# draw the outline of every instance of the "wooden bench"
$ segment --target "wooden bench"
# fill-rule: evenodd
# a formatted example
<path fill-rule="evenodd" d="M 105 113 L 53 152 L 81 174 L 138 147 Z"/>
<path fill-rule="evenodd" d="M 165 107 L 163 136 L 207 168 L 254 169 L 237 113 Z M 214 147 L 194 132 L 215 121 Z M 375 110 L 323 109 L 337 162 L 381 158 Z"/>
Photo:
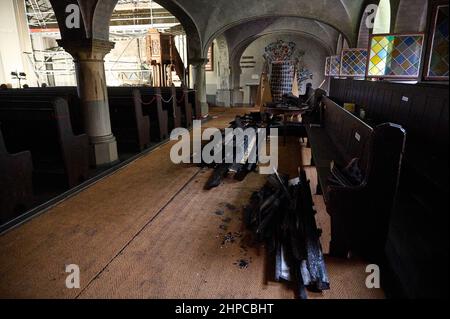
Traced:
<path fill-rule="evenodd" d="M 307 125 L 307 131 L 310 145 L 312 149 L 313 165 L 317 168 L 319 193 L 323 193 L 328 212 L 331 217 L 332 231 L 331 254 L 337 256 L 345 257 L 352 251 L 371 260 L 378 261 L 382 259 L 389 226 L 390 216 L 397 190 L 400 170 L 406 137 L 404 130 L 398 125 L 388 123 L 375 127 L 371 127 L 326 97 L 322 97 L 322 117 L 323 121 L 320 125 L 312 124 Z M 359 185 L 352 187 L 337 186 L 330 183 L 329 178 L 331 174 L 331 162 L 335 162 L 338 166 L 345 167 L 354 158 L 359 158 L 359 166 L 364 177 L 363 182 Z"/>
<path fill-rule="evenodd" d="M 17 98 L 11 100 L 0 98 L 0 120 L 6 147 L 11 153 L 17 153 L 29 150 L 32 155 L 34 170 L 34 177 L 36 182 L 49 183 L 54 180 L 60 182 L 63 187 L 71 188 L 88 179 L 89 167 L 89 141 L 87 135 L 73 135 L 68 105 L 64 99 L 58 98 L 43 99 L 43 97 L 35 100 L 21 100 Z"/>
<path fill-rule="evenodd" d="M 408 136 L 404 162 L 405 166 L 416 179 L 419 175 L 438 192 L 442 194 L 448 193 L 449 185 L 448 181 L 449 173 L 448 167 L 449 153 L 448 147 L 449 137 L 449 110 L 448 85 L 430 84 L 423 83 L 414 85 L 398 83 L 346 80 L 332 79 L 330 95 L 333 100 L 339 104 L 346 103 L 354 103 L 358 106 L 366 108 L 366 121 L 375 125 L 387 122 L 399 123 L 407 132 Z"/>
<path fill-rule="evenodd" d="M 134 89 L 130 88 L 108 88 L 109 105 L 112 130 L 118 144 L 119 152 L 134 151 L 142 151 L 150 146 L 150 121 L 149 117 L 143 114 L 142 104 L 137 101 L 135 97 Z"/>
<path fill-rule="evenodd" d="M 6 98 L 15 99 L 17 98 L 24 101 L 28 100 L 32 101 L 36 99 L 61 98 L 65 99 L 67 101 L 69 108 L 72 127 L 74 134 L 78 135 L 85 133 L 81 106 L 76 87 L 48 87 L 46 88 L 37 88 L 19 89 L 15 89 L 0 91 L 0 98 Z"/>
<path fill-rule="evenodd" d="M 165 140 L 169 138 L 169 118 L 168 112 L 163 106 L 161 95 L 161 89 L 159 88 L 142 87 L 134 89 L 134 97 L 137 103 L 141 103 L 141 106 L 143 110 L 143 114 L 147 115 L 150 120 L 150 131 L 151 140 L 155 142 L 160 142 Z"/>
<path fill-rule="evenodd" d="M 189 101 L 189 97 L 187 89 L 184 87 L 179 88 L 173 87 L 172 88 L 172 94 L 176 97 L 176 101 L 180 110 L 181 110 L 182 119 L 181 123 L 182 127 L 189 129 L 192 128 L 193 120 L 193 112 L 192 105 Z"/>
<path fill-rule="evenodd" d="M 2 132 L 0 126 L 0 225 L 2 225 L 13 219 L 26 211 L 32 203 L 33 199 L 33 181 L 32 177 L 33 171 L 33 165 L 30 151 L 25 151 L 15 154 L 9 154 L 4 143 Z"/>
<path fill-rule="evenodd" d="M 108 87 L 109 107 L 111 121 L 111 128 L 117 140 L 119 151 L 142 151 L 150 145 L 150 122 L 147 116 L 144 116 L 141 104 L 136 102 L 133 92 L 134 88 L 124 87 Z M 16 97 L 22 99 L 33 99 L 41 97 L 61 97 L 67 100 L 69 105 L 71 121 L 74 133 L 79 134 L 85 133 L 84 117 L 76 87 L 53 87 L 49 88 L 44 88 L 21 90 L 12 90 L 1 92 L 0 96 L 5 96 Z"/>
<path fill-rule="evenodd" d="M 173 129 L 182 127 L 182 118 L 181 113 L 182 115 L 181 109 L 177 102 L 176 98 L 176 94 L 173 96 L 173 87 L 162 87 L 157 89 L 159 89 L 162 96 L 161 100 L 163 108 L 167 112 L 168 116 L 168 126 L 169 134 Z"/>
<path fill-rule="evenodd" d="M 196 90 L 188 90 L 188 102 L 192 105 L 192 109 L 194 113 L 194 118 L 197 119 L 201 119 L 202 117 L 201 103 L 200 105 L 198 94 Z"/>

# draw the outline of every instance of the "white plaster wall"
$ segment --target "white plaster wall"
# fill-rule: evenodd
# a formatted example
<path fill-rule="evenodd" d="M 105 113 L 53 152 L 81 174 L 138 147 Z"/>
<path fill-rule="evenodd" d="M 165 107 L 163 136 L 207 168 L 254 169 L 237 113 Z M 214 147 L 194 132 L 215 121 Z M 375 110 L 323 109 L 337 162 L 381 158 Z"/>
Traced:
<path fill-rule="evenodd" d="M 207 95 L 216 95 L 218 88 L 219 83 L 218 72 L 218 67 L 219 63 L 223 63 L 220 60 L 220 56 L 217 41 L 214 41 L 214 70 L 212 71 L 207 71 L 206 74 L 206 87 Z"/>
<path fill-rule="evenodd" d="M 1 60 L 0 75 L 0 83 L 12 83 L 14 87 L 18 87 L 18 81 L 11 78 L 11 72 L 15 71 L 28 73 L 28 81 L 23 81 L 22 85 L 26 83 L 32 86 L 37 85 L 32 68 L 23 52 L 30 51 L 31 47 L 23 4 L 20 0 L 0 0 L 0 32 L 1 36 L 0 47 L 0 56 Z"/>
<path fill-rule="evenodd" d="M 422 32 L 426 29 L 428 2 L 427 0 L 401 0 L 398 11 L 396 21 L 395 32 L 399 33 L 412 32 Z"/>
<path fill-rule="evenodd" d="M 305 52 L 304 61 L 305 65 L 314 75 L 313 80 L 307 81 L 306 83 L 311 82 L 316 89 L 321 84 L 324 79 L 324 62 L 328 54 L 326 49 L 324 47 L 314 40 L 297 35 L 279 35 L 275 34 L 261 37 L 251 44 L 244 52 L 243 56 L 254 56 L 256 63 L 254 69 L 242 69 L 240 84 L 244 91 L 244 104 L 248 104 L 250 100 L 249 93 L 249 88 L 246 84 L 258 84 L 261 73 L 263 68 L 264 60 L 262 56 L 264 52 L 265 47 L 271 43 L 280 40 L 288 42 L 291 41 L 296 43 L 298 49 Z"/>

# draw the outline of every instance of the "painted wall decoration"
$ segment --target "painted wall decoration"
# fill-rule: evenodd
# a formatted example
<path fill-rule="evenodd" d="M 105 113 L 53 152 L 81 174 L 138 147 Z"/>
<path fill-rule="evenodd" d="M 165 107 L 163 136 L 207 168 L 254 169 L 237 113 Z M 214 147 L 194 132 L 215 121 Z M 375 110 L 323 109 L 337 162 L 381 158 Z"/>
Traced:
<path fill-rule="evenodd" d="M 295 42 L 285 42 L 280 40 L 270 44 L 265 48 L 264 57 L 268 66 L 270 66 L 270 79 L 272 95 L 274 101 L 280 101 L 285 93 L 286 94 L 292 93 L 294 79 L 296 74 L 299 88 L 301 91 L 305 82 L 306 81 L 312 79 L 313 75 L 308 69 L 303 60 L 305 52 L 297 49 Z"/>
<path fill-rule="evenodd" d="M 293 60 L 296 50 L 296 44 L 293 42 L 285 42 L 280 40 L 270 44 L 265 48 L 264 58 L 271 64 L 276 63 L 281 63 Z"/>
<path fill-rule="evenodd" d="M 449 80 L 449 5 L 438 5 L 434 11 L 434 24 L 430 38 L 432 39 L 431 46 L 429 50 L 426 75 L 426 79 L 431 80 Z"/>
<path fill-rule="evenodd" d="M 276 63 L 272 65 L 271 82 L 272 95 L 274 101 L 278 101 L 282 100 L 282 95 L 292 93 L 294 77 L 295 73 L 295 65 L 289 62 L 285 62 L 283 63 Z"/>
<path fill-rule="evenodd" d="M 353 77 L 365 77 L 366 73 L 367 64 L 368 50 L 366 49 L 343 49 L 341 57 L 341 63 L 340 76 Z"/>
<path fill-rule="evenodd" d="M 335 56 L 331 56 L 330 59 L 330 69 L 329 76 L 339 76 L 340 74 L 341 56 L 337 55 Z"/>
<path fill-rule="evenodd" d="M 378 78 L 389 78 L 416 79 L 420 76 L 421 58 L 423 48 L 424 38 L 423 34 L 388 34 L 384 35 L 373 35 L 370 40 L 371 45 L 367 71 L 367 77 Z"/>

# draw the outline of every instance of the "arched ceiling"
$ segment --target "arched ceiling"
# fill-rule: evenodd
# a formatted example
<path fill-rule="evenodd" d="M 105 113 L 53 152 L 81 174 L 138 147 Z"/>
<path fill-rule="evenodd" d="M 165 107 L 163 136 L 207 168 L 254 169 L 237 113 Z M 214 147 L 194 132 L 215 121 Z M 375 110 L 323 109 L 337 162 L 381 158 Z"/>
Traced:
<path fill-rule="evenodd" d="M 279 1 L 267 0 L 178 0 L 167 0 L 165 1 L 175 3 L 189 15 L 197 26 L 201 39 L 203 56 L 207 51 L 208 47 L 212 40 L 227 30 L 234 27 L 249 21 L 256 21 L 263 18 L 284 17 L 297 17 L 315 20 L 332 27 L 340 32 L 353 44 L 355 41 L 358 28 L 360 15 L 363 7 L 364 0 L 283 0 L 281 6 Z"/>
<path fill-rule="evenodd" d="M 63 38 L 69 41 L 74 40 L 92 39 L 109 40 L 109 26 L 112 13 L 119 0 L 49 0 L 55 13 L 61 34 Z M 189 57 L 201 57 L 202 41 L 196 24 L 192 19 L 190 15 L 178 5 L 177 1 L 169 0 L 154 0 L 169 11 L 180 21 L 184 28 L 188 37 Z M 81 29 L 68 29 L 65 24 L 67 14 L 66 9 L 69 4 L 74 4 L 79 5 L 82 18 Z"/>
<path fill-rule="evenodd" d="M 280 6 L 280 1 L 268 0 L 154 0 L 177 17 L 185 29 L 188 36 L 189 59 L 205 58 L 210 44 L 214 39 L 228 30 L 236 28 L 246 32 L 246 28 L 252 24 L 263 23 L 252 28 L 253 34 L 246 33 L 248 38 L 255 37 L 262 32 L 257 29 L 263 27 L 265 23 L 271 24 L 272 31 L 291 30 L 311 35 L 325 45 L 330 46 L 332 39 L 336 33 L 342 33 L 351 45 L 356 42 L 359 24 L 359 20 L 365 0 L 283 0 Z M 80 38 L 80 31 L 88 38 L 107 39 L 109 20 L 117 0 L 50 0 L 55 10 L 63 37 L 68 39 L 75 38 Z M 83 25 L 81 30 L 70 30 L 63 28 L 66 15 L 65 6 L 70 3 L 79 3 L 83 18 Z M 268 30 L 261 33 L 267 34 Z M 276 24 L 280 27 L 276 30 Z"/>
<path fill-rule="evenodd" d="M 335 50 L 339 32 L 330 26 L 317 21 L 302 18 L 287 17 L 283 18 L 264 18 L 247 22 L 229 29 L 224 34 L 227 40 L 230 52 L 230 56 L 235 57 L 242 53 L 249 44 L 259 37 L 270 34 L 279 33 L 295 33 L 316 41 L 332 54 Z"/>

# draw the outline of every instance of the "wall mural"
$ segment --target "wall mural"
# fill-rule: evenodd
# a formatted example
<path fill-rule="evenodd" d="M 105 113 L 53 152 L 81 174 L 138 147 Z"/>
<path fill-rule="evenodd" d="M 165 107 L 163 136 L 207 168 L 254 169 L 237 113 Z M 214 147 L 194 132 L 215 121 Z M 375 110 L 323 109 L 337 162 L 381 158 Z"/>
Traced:
<path fill-rule="evenodd" d="M 367 74 L 368 77 L 389 78 L 416 79 L 419 77 L 421 62 L 421 58 L 424 39 L 423 34 L 416 34 L 392 35 L 389 34 L 385 35 L 380 35 L 372 36 L 370 41 L 371 45 Z"/>
<path fill-rule="evenodd" d="M 279 41 L 269 44 L 266 48 L 263 56 L 271 70 L 270 80 L 273 99 L 275 101 L 280 101 L 283 95 L 292 93 L 294 79 L 296 74 L 300 91 L 302 89 L 305 81 L 313 77 L 312 73 L 307 69 L 303 62 L 304 52 L 296 49 L 296 44 L 293 42 L 285 42 L 279 39 Z"/>

